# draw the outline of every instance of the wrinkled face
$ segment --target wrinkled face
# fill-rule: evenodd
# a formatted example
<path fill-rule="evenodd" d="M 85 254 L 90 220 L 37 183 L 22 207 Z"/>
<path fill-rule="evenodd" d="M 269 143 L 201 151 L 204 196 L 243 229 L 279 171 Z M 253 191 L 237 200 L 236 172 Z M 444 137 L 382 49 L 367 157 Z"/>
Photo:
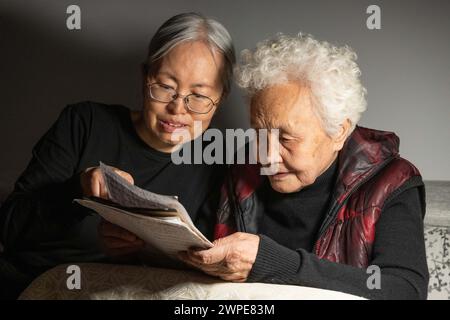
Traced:
<path fill-rule="evenodd" d="M 279 152 L 275 154 L 269 152 L 268 163 L 278 165 L 278 174 L 268 176 L 271 185 L 274 190 L 285 193 L 296 192 L 311 184 L 331 165 L 345 141 L 347 123 L 343 127 L 343 131 L 335 137 L 330 137 L 323 129 L 320 120 L 315 113 L 311 102 L 309 89 L 296 82 L 289 82 L 285 84 L 274 85 L 260 91 L 251 100 L 251 123 L 253 128 L 279 129 Z"/>
<path fill-rule="evenodd" d="M 201 130 L 197 129 L 197 136 L 207 129 L 216 110 L 216 105 L 208 114 L 198 114 L 190 112 L 185 106 L 183 98 L 179 96 L 175 101 L 168 103 L 158 102 L 150 97 L 148 85 L 155 83 L 163 84 L 167 88 L 172 88 L 181 95 L 197 94 L 209 97 L 214 102 L 219 102 L 222 92 L 221 73 L 223 69 L 224 59 L 220 53 L 213 51 L 203 42 L 198 41 L 179 44 L 163 57 L 157 69 L 146 77 L 143 113 L 142 117 L 143 122 L 145 139 L 154 148 L 163 152 L 171 152 L 178 143 L 174 141 L 172 135 L 174 131 L 187 133 L 194 140 L 194 121 L 201 121 Z"/>

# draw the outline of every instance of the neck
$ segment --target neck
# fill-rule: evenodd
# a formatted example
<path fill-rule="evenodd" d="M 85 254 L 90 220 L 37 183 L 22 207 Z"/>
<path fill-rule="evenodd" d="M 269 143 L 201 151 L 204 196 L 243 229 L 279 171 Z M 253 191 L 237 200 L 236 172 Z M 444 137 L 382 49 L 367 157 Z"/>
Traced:
<path fill-rule="evenodd" d="M 305 196 L 309 195 L 314 196 L 325 194 L 331 192 L 334 186 L 335 178 L 337 170 L 337 157 L 334 157 L 334 159 L 320 175 L 316 179 L 314 183 L 297 192 Z"/>

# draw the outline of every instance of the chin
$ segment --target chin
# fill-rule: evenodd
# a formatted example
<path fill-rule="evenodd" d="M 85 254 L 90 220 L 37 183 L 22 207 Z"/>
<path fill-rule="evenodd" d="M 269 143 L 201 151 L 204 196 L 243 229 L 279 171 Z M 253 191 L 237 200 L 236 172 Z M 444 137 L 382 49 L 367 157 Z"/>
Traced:
<path fill-rule="evenodd" d="M 280 193 L 290 193 L 298 191 L 301 189 L 301 186 L 297 185 L 287 182 L 275 181 L 269 178 L 269 179 L 272 189 Z"/>
<path fill-rule="evenodd" d="M 158 132 L 158 136 L 161 141 L 165 144 L 173 146 L 179 145 L 178 144 L 186 142 L 187 141 L 181 141 L 183 142 L 177 141 L 172 140 L 172 133 L 162 132 Z M 181 139 L 181 136 L 180 137 Z"/>

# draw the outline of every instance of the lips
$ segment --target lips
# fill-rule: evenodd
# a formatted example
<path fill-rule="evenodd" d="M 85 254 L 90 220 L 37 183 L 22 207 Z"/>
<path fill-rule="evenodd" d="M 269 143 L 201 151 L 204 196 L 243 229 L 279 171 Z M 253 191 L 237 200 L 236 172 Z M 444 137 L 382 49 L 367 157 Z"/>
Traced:
<path fill-rule="evenodd" d="M 279 175 L 280 176 L 285 175 L 290 173 L 288 172 L 278 172 L 274 175 Z"/>
<path fill-rule="evenodd" d="M 168 125 L 179 128 L 186 126 L 187 125 L 181 122 L 168 120 L 158 120 L 161 122 Z"/>
<path fill-rule="evenodd" d="M 181 122 L 169 120 L 160 120 L 162 119 L 158 120 L 158 125 L 159 123 L 160 128 L 167 132 L 171 133 L 178 129 L 182 129 L 186 127 L 187 127 L 187 125 Z"/>
<path fill-rule="evenodd" d="M 275 174 L 271 176 L 273 178 L 279 180 L 277 179 L 281 179 L 285 178 L 290 175 L 291 172 L 287 172 L 289 171 L 285 172 L 278 172 Z"/>

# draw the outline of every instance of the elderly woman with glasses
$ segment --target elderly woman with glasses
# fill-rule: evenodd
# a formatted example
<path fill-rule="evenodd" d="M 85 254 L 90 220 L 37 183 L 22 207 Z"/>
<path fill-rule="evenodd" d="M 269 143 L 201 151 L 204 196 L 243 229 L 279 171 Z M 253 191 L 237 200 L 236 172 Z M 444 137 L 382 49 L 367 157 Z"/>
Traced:
<path fill-rule="evenodd" d="M 190 251 L 181 255 L 186 262 L 210 274 L 227 280 L 297 285 L 334 290 L 374 299 L 424 299 L 427 295 L 428 272 L 426 259 L 422 220 L 425 213 L 424 187 L 419 171 L 409 162 L 399 156 L 399 139 L 395 134 L 356 126 L 366 107 L 365 91 L 359 79 L 360 71 L 356 61 L 356 55 L 349 47 L 337 47 L 305 35 L 293 36 L 279 35 L 275 38 L 259 43 L 254 51 L 244 50 L 242 63 L 238 69 L 238 82 L 249 94 L 251 127 L 270 131 L 269 150 L 267 161 L 259 158 L 261 166 L 277 167 L 273 175 L 262 176 L 258 165 L 235 165 L 231 172 L 218 214 L 215 246 L 209 250 Z M 272 148 L 270 143 L 278 142 L 278 148 Z"/>
<path fill-rule="evenodd" d="M 17 181 L 13 192 L 2 206 L 0 214 L 0 241 L 4 246 L 0 264 L 1 287 L 11 295 L 16 294 L 38 274 L 57 264 L 65 262 L 98 261 L 107 256 L 125 256 L 141 249 L 144 243 L 134 235 L 112 224 L 101 221 L 97 230 L 98 220 L 80 207 L 71 203 L 74 198 L 86 196 L 108 197 L 98 165 L 101 161 L 115 168 L 116 172 L 134 184 L 156 193 L 178 196 L 179 201 L 184 205 L 199 229 L 208 235 L 208 223 L 204 217 L 216 184 L 221 181 L 221 169 L 213 165 L 175 165 L 171 160 L 171 154 L 183 141 L 173 139 L 173 132 L 184 132 L 193 139 L 207 129 L 219 105 L 229 92 L 235 56 L 232 41 L 228 32 L 218 21 L 193 13 L 187 13 L 172 17 L 161 26 L 151 40 L 147 60 L 143 68 L 143 109 L 135 112 L 123 106 L 84 102 L 66 107 L 50 130 L 41 138 L 33 150 L 33 158 L 26 169 Z M 194 130 L 194 123 L 202 125 L 200 132 Z"/>

